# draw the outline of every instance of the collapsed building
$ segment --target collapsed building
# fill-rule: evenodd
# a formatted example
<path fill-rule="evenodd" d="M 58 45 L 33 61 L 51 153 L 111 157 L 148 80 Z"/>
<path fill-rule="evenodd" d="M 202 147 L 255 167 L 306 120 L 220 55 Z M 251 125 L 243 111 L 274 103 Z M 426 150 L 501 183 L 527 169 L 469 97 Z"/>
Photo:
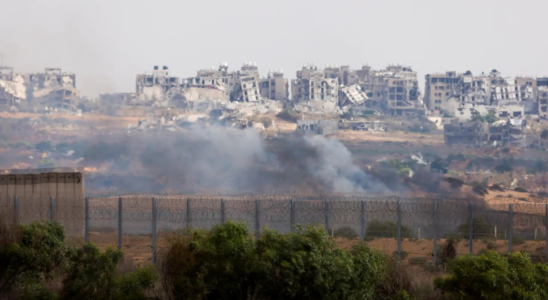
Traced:
<path fill-rule="evenodd" d="M 509 145 L 521 147 L 526 147 L 526 135 L 525 131 L 527 124 L 526 120 L 519 118 L 515 118 L 517 119 L 500 120 L 493 123 L 489 125 L 489 140 L 494 146 L 501 145 Z"/>
<path fill-rule="evenodd" d="M 217 69 L 203 70 L 198 71 L 197 76 L 189 78 L 185 81 L 184 86 L 189 89 L 193 88 L 212 89 L 222 91 L 230 101 L 252 102 L 256 102 L 260 101 L 264 98 L 274 100 L 283 101 L 287 100 L 289 96 L 288 85 L 288 80 L 283 77 L 283 70 L 279 70 L 269 71 L 267 78 L 262 78 L 261 79 L 256 62 L 245 62 L 239 71 L 228 71 L 228 63 L 222 62 Z"/>
<path fill-rule="evenodd" d="M 481 146 L 485 144 L 489 139 L 489 129 L 487 123 L 475 121 L 463 122 L 456 120 L 448 124 L 444 124 L 444 139 L 446 144 L 451 146 L 452 145 Z"/>
<path fill-rule="evenodd" d="M 468 120 L 477 112 L 483 115 L 491 112 L 497 116 L 503 118 L 511 117 L 518 118 L 528 114 L 540 113 L 540 103 L 539 80 L 531 77 L 503 77 L 499 71 L 493 70 L 489 73 L 475 76 L 469 71 L 459 75 L 454 71 L 450 71 L 443 74 L 426 74 L 425 91 L 425 105 L 436 114 L 442 114 L 457 118 L 464 121 Z"/>
<path fill-rule="evenodd" d="M 480 147 L 489 144 L 496 146 L 509 145 L 522 147 L 526 147 L 526 135 L 525 131 L 527 124 L 523 118 L 510 118 L 497 121 L 491 124 L 479 121 L 466 121 L 454 120 L 449 124 L 444 124 L 444 137 L 446 145 L 460 145 Z"/>
<path fill-rule="evenodd" d="M 0 66 L 0 110 L 9 110 L 13 111 L 30 110 L 55 110 L 59 109 L 66 110 L 75 110 L 81 93 L 76 89 L 76 78 L 75 74 L 69 73 L 63 73 L 60 68 L 45 68 L 44 73 L 25 73 L 23 74 L 15 73 L 13 67 Z"/>

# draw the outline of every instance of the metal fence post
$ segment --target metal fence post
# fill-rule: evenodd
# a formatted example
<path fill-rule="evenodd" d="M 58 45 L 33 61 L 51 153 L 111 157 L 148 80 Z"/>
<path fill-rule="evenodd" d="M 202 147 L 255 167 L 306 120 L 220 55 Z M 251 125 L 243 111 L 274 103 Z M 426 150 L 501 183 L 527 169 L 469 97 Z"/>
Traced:
<path fill-rule="evenodd" d="M 325 213 L 324 211 L 325 217 L 325 229 L 329 235 L 329 202 L 327 198 L 325 201 Z"/>
<path fill-rule="evenodd" d="M 187 230 L 190 229 L 191 225 L 191 199 L 189 198 L 187 198 L 187 203 L 186 218 L 187 224 L 186 226 Z"/>
<path fill-rule="evenodd" d="M 399 200 L 397 203 L 397 250 L 398 260 L 401 261 L 401 205 Z"/>
<path fill-rule="evenodd" d="M 290 201 L 290 220 L 291 232 L 293 232 L 295 228 L 295 200 L 292 198 Z"/>
<path fill-rule="evenodd" d="M 545 242 L 545 246 L 546 256 L 548 259 L 548 204 L 546 204 L 545 211 L 545 227 L 546 231 Z"/>
<path fill-rule="evenodd" d="M 121 249 L 122 247 L 122 230 L 123 232 L 122 225 L 122 220 L 123 216 L 122 209 L 122 197 L 119 197 L 118 214 L 118 249 Z"/>
<path fill-rule="evenodd" d="M 366 206 L 365 200 L 362 200 L 361 203 L 361 222 L 360 235 L 362 244 L 364 243 L 365 239 L 365 204 Z"/>
<path fill-rule="evenodd" d="M 89 243 L 89 197 L 85 197 L 85 234 L 84 232 L 85 238 L 85 243 Z"/>
<path fill-rule="evenodd" d="M 509 222 L 508 235 L 509 253 L 512 253 L 513 233 L 513 204 L 509 204 Z"/>
<path fill-rule="evenodd" d="M 18 195 L 14 196 L 14 224 L 17 225 L 19 221 L 18 214 L 18 196 L 16 196 Z"/>
<path fill-rule="evenodd" d="M 469 254 L 473 255 L 473 225 L 474 221 L 473 212 L 473 204 L 471 203 L 469 203 Z"/>
<path fill-rule="evenodd" d="M 152 202 L 152 263 L 156 263 L 156 243 L 157 235 L 156 237 L 157 231 L 157 199 L 153 197 Z"/>
<path fill-rule="evenodd" d="M 434 259 L 433 265 L 436 266 L 438 265 L 437 256 L 437 230 L 438 232 L 437 223 L 437 214 L 438 204 L 439 203 L 435 202 L 433 204 L 433 222 L 434 226 L 433 245 L 433 261 Z"/>
<path fill-rule="evenodd" d="M 221 222 L 223 225 L 226 221 L 226 214 L 225 199 L 221 199 Z"/>
<path fill-rule="evenodd" d="M 256 199 L 255 202 L 255 225 L 256 237 L 257 241 L 259 239 L 260 231 L 260 203 L 258 199 Z"/>
<path fill-rule="evenodd" d="M 54 220 L 54 197 L 52 196 L 50 196 L 50 222 L 53 222 Z"/>

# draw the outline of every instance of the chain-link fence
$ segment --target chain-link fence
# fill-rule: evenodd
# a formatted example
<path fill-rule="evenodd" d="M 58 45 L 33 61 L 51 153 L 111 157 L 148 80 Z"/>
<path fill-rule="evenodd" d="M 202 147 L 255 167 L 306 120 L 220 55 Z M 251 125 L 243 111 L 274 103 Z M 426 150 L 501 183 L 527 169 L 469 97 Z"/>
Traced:
<path fill-rule="evenodd" d="M 284 233 L 292 232 L 299 225 L 314 225 L 324 227 L 343 248 L 363 242 L 388 254 L 394 254 L 406 263 L 437 265 L 446 261 L 452 255 L 477 254 L 490 249 L 504 253 L 515 251 L 526 251 L 537 261 L 546 261 L 547 243 L 546 227 L 548 204 L 519 203 L 513 204 L 491 204 L 463 199 L 404 198 L 396 197 L 375 198 L 361 197 L 325 197 L 309 198 L 285 196 L 236 197 L 232 196 L 173 196 L 162 196 L 86 197 L 83 204 L 59 205 L 53 197 L 37 200 L 14 197 L 13 201 L 2 202 L 0 206 L 0 217 L 9 223 L 26 223 L 36 220 L 55 220 L 66 226 L 68 234 L 104 247 L 109 246 L 119 247 L 138 261 L 153 261 L 159 249 L 166 246 L 165 237 L 173 231 L 189 228 L 200 228 L 207 229 L 227 221 L 243 221 L 247 223 L 249 230 L 257 236 L 265 227 Z"/>

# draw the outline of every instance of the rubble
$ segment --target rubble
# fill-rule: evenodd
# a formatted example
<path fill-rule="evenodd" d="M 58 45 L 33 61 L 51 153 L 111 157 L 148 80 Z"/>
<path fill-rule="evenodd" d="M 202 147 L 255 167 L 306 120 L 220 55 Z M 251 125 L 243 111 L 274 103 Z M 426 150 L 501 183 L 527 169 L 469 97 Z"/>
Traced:
<path fill-rule="evenodd" d="M 4 66 L 0 66 L 0 110 L 7 110 L 16 111 L 23 110 L 50 109 L 75 110 L 80 93 L 76 88 L 75 81 L 75 75 L 70 73 L 64 73 L 58 68 L 45 68 L 44 73 L 39 73 L 21 74 L 15 73 L 13 68 Z"/>

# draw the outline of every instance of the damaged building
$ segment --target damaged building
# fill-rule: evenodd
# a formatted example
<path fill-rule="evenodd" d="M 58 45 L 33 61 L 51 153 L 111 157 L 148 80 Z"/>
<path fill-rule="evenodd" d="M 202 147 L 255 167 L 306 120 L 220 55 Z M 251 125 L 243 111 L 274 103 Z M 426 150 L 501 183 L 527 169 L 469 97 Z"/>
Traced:
<path fill-rule="evenodd" d="M 474 146 L 478 147 L 483 146 L 489 139 L 489 128 L 487 123 L 476 121 L 461 122 L 457 120 L 450 123 L 444 125 L 444 139 L 446 144 L 451 146 L 454 145 Z"/>
<path fill-rule="evenodd" d="M 509 145 L 522 147 L 526 147 L 526 135 L 525 131 L 527 124 L 526 120 L 522 118 L 507 118 L 509 119 L 500 120 L 490 124 L 478 121 L 464 121 L 454 120 L 449 124 L 444 124 L 444 137 L 446 145 L 456 145 L 475 146 L 479 147 L 488 144 L 495 146 Z"/>
<path fill-rule="evenodd" d="M 338 95 L 339 81 L 338 77 L 331 78 L 326 76 L 326 73 L 320 70 L 314 64 L 311 64 L 304 66 L 296 73 L 297 79 L 292 80 L 292 94 L 293 96 L 292 100 L 296 102 L 301 102 L 314 101 L 338 103 Z"/>
<path fill-rule="evenodd" d="M 514 119 L 500 120 L 489 125 L 489 140 L 494 146 L 503 145 L 509 145 L 521 147 L 526 147 L 526 135 L 525 131 L 527 124 L 526 120 L 522 118 L 516 118 Z"/>
<path fill-rule="evenodd" d="M 326 136 L 331 135 L 338 135 L 338 122 L 334 120 L 297 120 L 297 127 L 296 131 L 298 132 L 307 134 L 308 133 L 317 134 Z"/>
<path fill-rule="evenodd" d="M 548 77 L 545 77 L 541 78 L 537 78 L 536 83 L 537 81 L 537 90 L 538 88 L 537 94 L 538 112 L 539 116 L 546 119 L 548 115 Z"/>
<path fill-rule="evenodd" d="M 500 118 L 515 117 L 523 117 L 527 111 L 532 111 L 532 103 L 536 103 L 534 99 L 536 85 L 532 83 L 532 79 L 527 77 L 505 78 L 496 70 L 492 70 L 489 74 L 485 75 L 474 76 L 469 70 L 462 75 L 452 71 L 442 74 L 426 74 L 425 92 L 426 90 L 425 102 L 428 108 L 436 113 L 452 116 L 464 121 L 470 120 L 475 113 L 485 115 L 491 112 Z"/>
<path fill-rule="evenodd" d="M 349 86 L 344 86 L 339 89 L 339 106 L 343 108 L 347 106 L 359 106 L 364 104 L 368 98 L 366 94 L 362 90 L 358 84 L 354 84 Z"/>
<path fill-rule="evenodd" d="M 160 70 L 159 66 L 154 66 L 152 73 L 138 74 L 136 77 L 136 101 L 141 105 L 164 106 L 169 106 L 171 101 L 177 101 L 177 99 L 184 99 L 178 77 L 170 76 L 168 66 L 163 66 Z"/>
<path fill-rule="evenodd" d="M 45 68 L 44 73 L 29 73 L 21 74 L 15 73 L 13 67 L 0 66 L 0 109 L 5 110 L 19 111 L 34 110 L 75 110 L 80 93 L 76 88 L 76 78 L 75 74 L 69 73 L 63 73 L 60 68 Z"/>
<path fill-rule="evenodd" d="M 289 86 L 288 79 L 284 77 L 283 70 L 276 70 L 278 69 L 269 71 L 267 78 L 260 79 L 260 93 L 263 98 L 280 101 L 287 101 L 289 98 Z"/>

